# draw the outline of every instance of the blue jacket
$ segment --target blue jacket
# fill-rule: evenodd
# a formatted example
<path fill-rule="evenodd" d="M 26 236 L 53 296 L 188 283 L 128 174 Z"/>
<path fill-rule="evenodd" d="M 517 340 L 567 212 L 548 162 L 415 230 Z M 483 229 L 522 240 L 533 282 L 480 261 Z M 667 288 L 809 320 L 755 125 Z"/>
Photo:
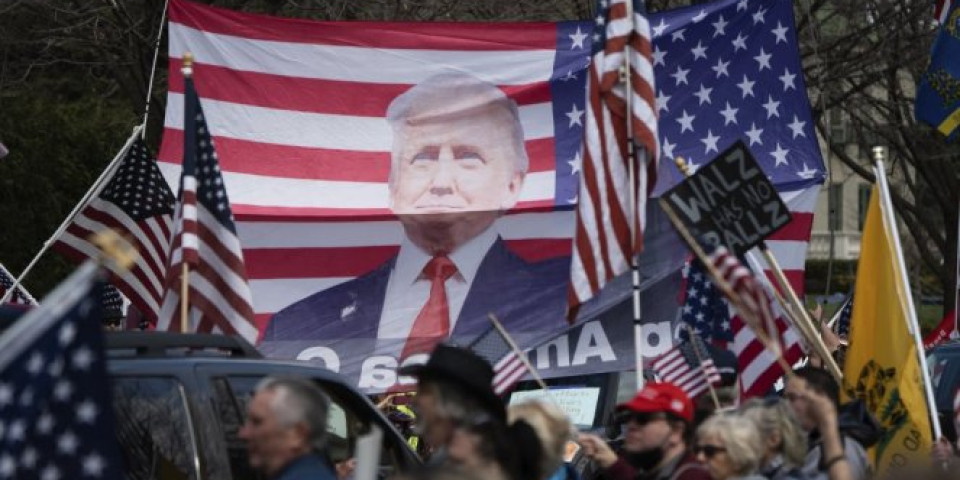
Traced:
<path fill-rule="evenodd" d="M 316 454 L 309 454 L 298 458 L 285 466 L 273 480 L 336 480 L 336 477 L 326 461 Z"/>

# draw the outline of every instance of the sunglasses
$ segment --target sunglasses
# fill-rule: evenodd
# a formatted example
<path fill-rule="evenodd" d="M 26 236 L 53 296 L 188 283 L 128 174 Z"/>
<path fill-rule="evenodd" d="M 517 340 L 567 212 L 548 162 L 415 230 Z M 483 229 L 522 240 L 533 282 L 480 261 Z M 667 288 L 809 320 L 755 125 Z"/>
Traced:
<path fill-rule="evenodd" d="M 696 445 L 693 450 L 696 455 L 702 453 L 705 457 L 709 459 L 713 457 L 719 453 L 727 451 L 724 447 L 713 445 Z"/>
<path fill-rule="evenodd" d="M 626 412 L 619 416 L 619 423 L 625 424 L 629 422 L 633 422 L 639 425 L 645 425 L 657 420 L 664 420 L 668 417 L 661 413 L 648 413 Z"/>

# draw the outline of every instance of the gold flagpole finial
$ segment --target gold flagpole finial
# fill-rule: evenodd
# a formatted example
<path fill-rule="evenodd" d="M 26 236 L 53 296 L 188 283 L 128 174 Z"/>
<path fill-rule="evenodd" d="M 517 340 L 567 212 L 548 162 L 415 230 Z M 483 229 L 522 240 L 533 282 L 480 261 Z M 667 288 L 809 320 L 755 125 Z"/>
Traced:
<path fill-rule="evenodd" d="M 689 177 L 692 173 L 688 164 L 681 156 L 676 156 L 674 161 L 678 169 L 683 173 L 685 177 Z"/>
<path fill-rule="evenodd" d="M 193 64 L 194 58 L 192 52 L 184 52 L 182 59 L 182 65 L 181 70 L 184 76 L 188 77 L 192 75 L 193 69 Z"/>

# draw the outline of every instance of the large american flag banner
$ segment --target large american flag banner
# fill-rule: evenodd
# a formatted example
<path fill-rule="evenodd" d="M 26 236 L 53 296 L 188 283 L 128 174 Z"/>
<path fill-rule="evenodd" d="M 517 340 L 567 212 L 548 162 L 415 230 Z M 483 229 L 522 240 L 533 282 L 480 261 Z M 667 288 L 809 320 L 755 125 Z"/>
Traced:
<path fill-rule="evenodd" d="M 368 272 L 396 254 L 403 235 L 389 209 L 387 181 L 390 167 L 391 132 L 384 115 L 393 98 L 425 79 L 442 72 L 464 72 L 493 83 L 518 104 L 530 166 L 518 204 L 499 221 L 504 239 L 512 251 L 528 261 L 570 255 L 574 207 L 576 203 L 585 107 L 585 70 L 589 59 L 591 24 L 580 22 L 511 24 L 319 22 L 251 15 L 175 0 L 170 3 L 169 43 L 170 77 L 164 136 L 158 162 L 169 182 L 177 179 L 184 136 L 183 113 L 184 82 L 179 70 L 184 51 L 195 55 L 195 81 L 219 155 L 224 183 L 228 190 L 250 282 L 257 324 L 262 329 L 273 313 L 302 298 Z"/>
<path fill-rule="evenodd" d="M 5 303 L 21 305 L 37 305 L 37 301 L 32 297 L 26 289 L 18 285 L 10 297 Z M 7 296 L 8 290 L 14 286 L 15 279 L 4 266 L 0 263 L 0 298 Z"/>
<path fill-rule="evenodd" d="M 122 460 L 115 434 L 110 385 L 102 343 L 99 271 L 95 262 L 88 262 L 46 297 L 44 304 L 26 314 L 0 337 L 0 421 L 4 438 L 0 446 L 0 478 L 33 479 L 86 478 L 97 479 L 122 478 Z"/>
<path fill-rule="evenodd" d="M 587 85 L 586 125 L 582 161 L 582 171 L 575 240 L 571 269 L 571 305 L 582 303 L 597 293 L 606 283 L 629 269 L 633 258 L 641 251 L 645 219 L 646 200 L 656 180 L 658 147 L 650 30 L 643 1 L 625 0 L 599 0 L 597 7 L 592 59 Z M 632 159 L 629 141 L 633 141 L 636 147 Z M 622 79 L 623 70 L 629 67 L 629 73 Z"/>
<path fill-rule="evenodd" d="M 692 260 L 687 264 L 684 298 L 681 316 L 682 321 L 691 326 L 695 335 L 719 347 L 729 349 L 737 355 L 741 390 L 745 396 L 758 396 L 766 394 L 775 383 L 784 373 L 771 351 L 767 350 L 756 334 L 745 322 L 741 312 L 733 308 L 712 282 L 704 266 L 698 260 Z M 763 277 L 756 277 L 724 248 L 708 251 L 708 256 L 726 282 L 732 285 L 734 292 L 755 317 L 777 345 L 784 359 L 792 365 L 804 355 L 799 335 L 787 320 L 780 309 L 770 301 L 769 286 Z M 684 329 L 681 338 L 687 341 L 689 336 Z"/>
<path fill-rule="evenodd" d="M 102 188 L 76 216 L 54 245 L 54 249 L 79 262 L 101 256 L 101 250 L 87 239 L 92 235 L 106 229 L 113 229 L 129 241 L 139 254 L 134 265 L 129 269 L 115 269 L 113 282 L 145 318 L 155 323 L 160 309 L 169 247 L 174 199 L 173 193 L 142 141 L 139 132 L 135 133 L 119 164 Z"/>
<path fill-rule="evenodd" d="M 157 325 L 158 330 L 182 331 L 181 305 L 185 300 L 190 308 L 187 331 L 214 332 L 240 335 L 252 342 L 258 337 L 254 321 L 250 290 L 247 280 L 240 242 L 237 236 L 230 204 L 221 174 L 216 151 L 198 98 L 191 80 L 187 77 L 185 93 L 184 145 L 183 166 L 178 200 L 174 220 L 175 232 L 171 244 L 163 299 Z M 184 265 L 188 266 L 188 299 L 181 298 Z"/>
<path fill-rule="evenodd" d="M 804 294 L 803 273 L 818 191 L 825 178 L 825 169 L 817 142 L 800 61 L 791 0 L 723 0 L 651 15 L 650 21 L 654 40 L 653 62 L 656 79 L 660 145 L 663 157 L 661 173 L 654 195 L 659 195 L 681 181 L 683 176 L 673 164 L 674 157 L 682 157 L 694 168 L 711 160 L 738 140 L 743 140 L 791 210 L 793 220 L 765 240 L 799 296 Z"/>

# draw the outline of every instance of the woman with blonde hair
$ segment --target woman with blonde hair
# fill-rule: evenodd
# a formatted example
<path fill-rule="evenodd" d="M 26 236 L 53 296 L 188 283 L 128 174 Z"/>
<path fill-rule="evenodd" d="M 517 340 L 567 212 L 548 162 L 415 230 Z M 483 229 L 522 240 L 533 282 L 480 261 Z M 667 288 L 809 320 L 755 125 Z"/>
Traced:
<path fill-rule="evenodd" d="M 704 464 L 714 480 L 761 480 L 765 478 L 759 474 L 765 450 L 763 440 L 755 423 L 737 412 L 718 413 L 709 418 L 699 427 L 694 451 L 698 460 Z"/>
<path fill-rule="evenodd" d="M 520 422 L 524 422 L 532 429 L 539 441 L 540 452 L 520 456 L 526 460 L 532 460 L 537 465 L 529 465 L 525 470 L 537 473 L 536 478 L 540 480 L 573 480 L 578 478 L 575 471 L 564 459 L 567 444 L 575 437 L 576 431 L 565 413 L 556 405 L 547 401 L 533 400 L 510 406 L 508 410 L 508 420 L 512 428 Z"/>
<path fill-rule="evenodd" d="M 808 449 L 807 436 L 792 410 L 784 400 L 775 397 L 766 400 L 752 399 L 741 405 L 742 415 L 755 423 L 765 443 L 765 448 L 762 462 L 761 473 L 770 480 L 783 480 L 805 478 L 801 471 Z"/>

